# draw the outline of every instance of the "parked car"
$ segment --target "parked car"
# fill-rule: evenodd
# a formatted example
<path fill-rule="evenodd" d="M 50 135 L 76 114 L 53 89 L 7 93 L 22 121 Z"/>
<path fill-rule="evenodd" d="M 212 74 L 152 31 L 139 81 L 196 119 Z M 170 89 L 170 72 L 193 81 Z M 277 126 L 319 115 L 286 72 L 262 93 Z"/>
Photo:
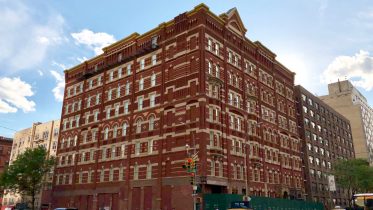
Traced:
<path fill-rule="evenodd" d="M 68 207 L 70 208 L 56 208 L 53 210 L 78 210 L 78 208 L 72 208 Z"/>

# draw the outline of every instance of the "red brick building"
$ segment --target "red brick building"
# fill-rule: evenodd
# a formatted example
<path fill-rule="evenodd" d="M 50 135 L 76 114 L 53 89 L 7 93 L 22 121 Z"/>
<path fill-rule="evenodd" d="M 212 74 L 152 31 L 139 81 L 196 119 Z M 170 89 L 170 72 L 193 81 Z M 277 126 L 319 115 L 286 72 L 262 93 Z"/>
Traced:
<path fill-rule="evenodd" d="M 202 193 L 234 193 L 275 197 L 301 196 L 303 189 L 303 179 L 300 153 L 301 146 L 297 128 L 293 90 L 295 74 L 284 67 L 275 59 L 276 55 L 259 42 L 253 42 L 245 37 L 246 30 L 236 9 L 232 9 L 218 16 L 212 13 L 207 6 L 202 4 L 141 35 L 135 33 L 105 48 L 103 54 L 65 71 L 66 85 L 62 111 L 58 153 L 58 164 L 55 175 L 53 192 L 54 206 L 74 206 L 80 209 L 100 209 L 106 207 L 114 210 L 183 209 L 192 209 L 192 189 L 189 176 L 181 166 L 190 152 L 198 151 L 198 166 L 197 179 L 200 186 L 196 200 L 200 204 Z"/>
<path fill-rule="evenodd" d="M 2 173 L 4 171 L 5 167 L 9 165 L 10 156 L 12 148 L 13 139 L 1 136 L 0 137 L 0 173 Z M 3 192 L 0 192 L 0 206 L 2 206 L 2 204 Z"/>

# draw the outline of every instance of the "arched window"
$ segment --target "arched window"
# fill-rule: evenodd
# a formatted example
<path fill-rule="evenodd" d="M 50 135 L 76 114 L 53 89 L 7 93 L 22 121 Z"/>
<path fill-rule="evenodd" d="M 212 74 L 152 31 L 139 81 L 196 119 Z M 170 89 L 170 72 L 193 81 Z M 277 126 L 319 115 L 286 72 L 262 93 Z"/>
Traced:
<path fill-rule="evenodd" d="M 78 145 L 77 144 L 77 142 L 78 138 L 77 135 L 75 135 L 74 140 L 74 146 Z"/>
<path fill-rule="evenodd" d="M 127 123 L 124 123 L 122 127 L 122 136 L 126 136 L 127 132 L 127 127 L 128 127 Z"/>
<path fill-rule="evenodd" d="M 107 140 L 108 139 L 108 135 L 109 131 L 108 127 L 106 127 L 104 133 L 104 140 Z"/>
<path fill-rule="evenodd" d="M 136 133 L 140 133 L 141 131 L 141 127 L 142 121 L 140 118 L 138 121 L 137 119 L 136 126 Z"/>
<path fill-rule="evenodd" d="M 153 130 L 154 128 L 154 116 L 151 116 L 149 119 L 149 131 Z"/>
<path fill-rule="evenodd" d="M 117 137 L 118 127 L 116 124 L 114 127 L 113 136 L 113 138 L 116 138 Z"/>

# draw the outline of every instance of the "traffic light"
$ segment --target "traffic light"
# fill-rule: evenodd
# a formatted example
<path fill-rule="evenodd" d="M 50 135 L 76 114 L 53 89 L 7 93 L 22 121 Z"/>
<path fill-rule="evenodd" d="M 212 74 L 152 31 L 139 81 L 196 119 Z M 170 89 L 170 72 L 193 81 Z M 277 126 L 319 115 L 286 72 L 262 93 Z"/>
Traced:
<path fill-rule="evenodd" d="M 193 185 L 195 184 L 195 178 L 194 173 L 191 173 L 190 176 L 190 184 Z"/>

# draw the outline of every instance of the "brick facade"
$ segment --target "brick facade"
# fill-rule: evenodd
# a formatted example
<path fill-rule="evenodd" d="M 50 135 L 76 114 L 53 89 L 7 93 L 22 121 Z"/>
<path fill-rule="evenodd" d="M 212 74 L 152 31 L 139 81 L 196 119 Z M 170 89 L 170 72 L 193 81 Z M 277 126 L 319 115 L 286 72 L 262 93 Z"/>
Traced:
<path fill-rule="evenodd" d="M 0 172 L 1 174 L 4 170 L 6 166 L 8 166 L 10 158 L 11 151 L 12 149 L 12 144 L 13 140 L 14 139 L 1 136 L 0 137 Z M 3 194 L 4 193 L 0 192 L 0 205 L 1 207 L 3 203 L 2 200 Z"/>
<path fill-rule="evenodd" d="M 208 7 L 202 4 L 142 35 L 135 33 L 104 49 L 104 53 L 65 72 L 66 85 L 61 118 L 61 127 L 58 151 L 58 165 L 55 172 L 53 194 L 55 207 L 74 206 L 80 209 L 98 209 L 109 206 L 112 210 L 124 209 L 142 210 L 155 209 L 192 209 L 192 187 L 189 182 L 189 176 L 181 166 L 186 157 L 194 150 L 198 152 L 198 179 L 201 187 L 196 199 L 200 204 L 202 193 L 237 193 L 275 197 L 302 196 L 303 180 L 301 161 L 301 145 L 297 128 L 293 90 L 295 75 L 275 60 L 276 55 L 259 42 L 252 42 L 245 37 L 246 30 L 235 8 L 218 16 L 209 11 Z"/>

